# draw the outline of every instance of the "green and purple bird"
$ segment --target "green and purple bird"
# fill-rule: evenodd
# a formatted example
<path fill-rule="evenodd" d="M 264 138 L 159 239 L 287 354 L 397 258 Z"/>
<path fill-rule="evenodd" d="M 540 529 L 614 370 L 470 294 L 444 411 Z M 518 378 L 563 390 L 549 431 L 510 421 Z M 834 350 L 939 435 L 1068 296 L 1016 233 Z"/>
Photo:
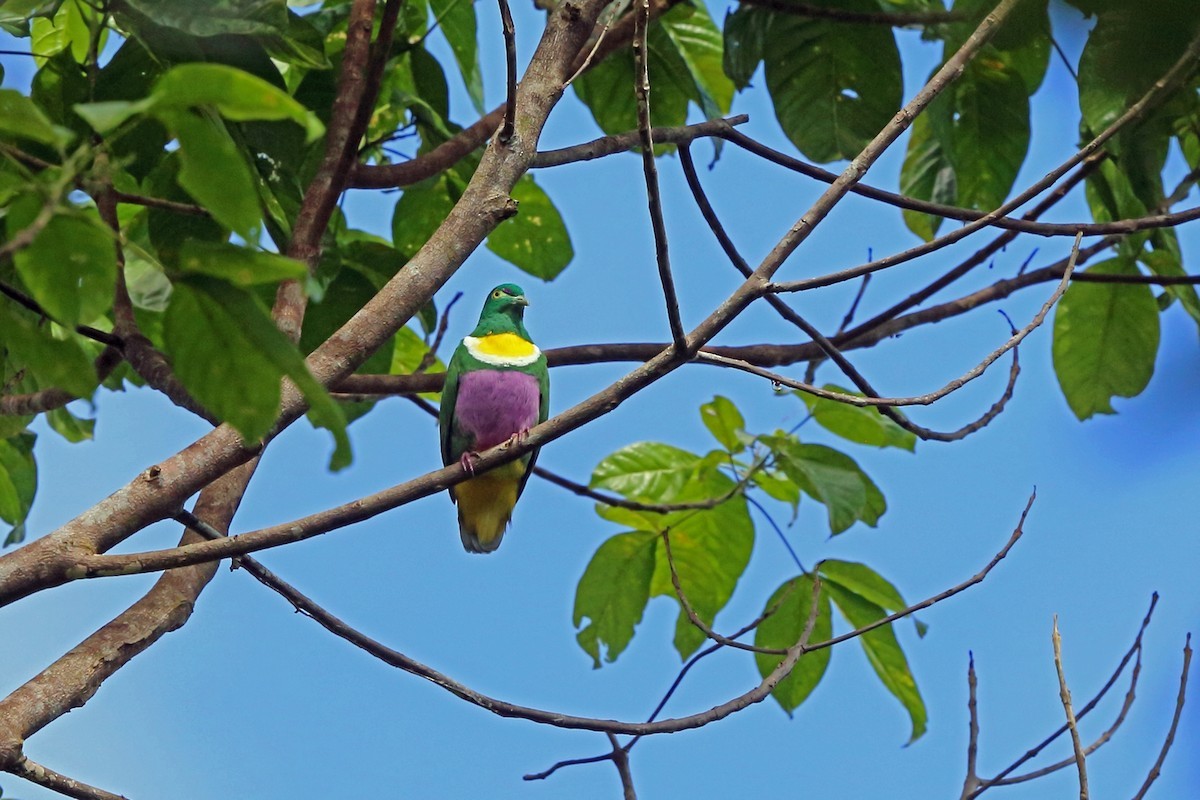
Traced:
<path fill-rule="evenodd" d="M 473 458 L 481 451 L 526 434 L 531 427 L 547 419 L 549 394 L 547 360 L 526 331 L 522 315 L 529 304 L 521 288 L 513 284 L 503 284 L 490 291 L 475 330 L 458 345 L 449 363 L 442 392 L 439 423 L 443 464 L 461 463 L 474 476 L 450 488 L 451 498 L 457 505 L 461 541 L 468 553 L 493 552 L 499 545 L 536 460 L 536 449 L 513 461 L 475 476 Z"/>

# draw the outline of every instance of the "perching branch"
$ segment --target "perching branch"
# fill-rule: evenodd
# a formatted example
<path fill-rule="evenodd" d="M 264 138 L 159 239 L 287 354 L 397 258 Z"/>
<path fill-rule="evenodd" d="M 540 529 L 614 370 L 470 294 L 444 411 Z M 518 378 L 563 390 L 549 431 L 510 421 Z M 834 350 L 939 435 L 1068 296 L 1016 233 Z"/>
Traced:
<path fill-rule="evenodd" d="M 506 64 L 506 100 L 503 121 L 498 136 L 498 141 L 502 144 L 507 144 L 512 138 L 515 126 L 517 77 L 517 67 L 515 37 L 515 28 L 508 0 L 498 0 L 505 46 Z"/>
<path fill-rule="evenodd" d="M 22 756 L 19 761 L 9 770 L 12 774 L 63 795 L 81 800 L 128 800 L 124 796 L 114 794 L 105 790 L 86 784 L 54 771 Z"/>

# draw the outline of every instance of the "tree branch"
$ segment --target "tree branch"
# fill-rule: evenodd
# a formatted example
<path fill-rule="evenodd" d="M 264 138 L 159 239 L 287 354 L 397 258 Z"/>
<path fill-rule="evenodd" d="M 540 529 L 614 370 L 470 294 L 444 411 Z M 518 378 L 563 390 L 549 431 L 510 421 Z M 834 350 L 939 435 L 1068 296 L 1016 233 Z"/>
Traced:
<path fill-rule="evenodd" d="M 78 800 L 128 800 L 124 797 L 81 782 L 56 772 L 23 756 L 8 771 L 17 776 L 48 789 Z"/>
<path fill-rule="evenodd" d="M 1142 800 L 1161 772 L 1162 766 L 1169 751 L 1172 746 L 1185 702 L 1188 676 L 1192 654 L 1190 643 L 1191 637 L 1190 632 L 1186 639 L 1183 654 L 1183 664 L 1180 677 L 1180 686 L 1170 727 L 1159 754 L 1146 779 L 1132 800 Z"/>
<path fill-rule="evenodd" d="M 1070 691 L 1067 684 L 1062 663 L 1061 640 L 1057 626 L 1057 615 L 1054 616 L 1052 639 L 1055 666 L 1059 684 L 1060 698 L 1063 705 L 1074 754 L 1074 761 L 1077 767 L 1079 783 L 1079 800 L 1089 800 L 1088 781 L 1085 755 L 1078 730 L 1075 713 L 1072 706 Z"/>

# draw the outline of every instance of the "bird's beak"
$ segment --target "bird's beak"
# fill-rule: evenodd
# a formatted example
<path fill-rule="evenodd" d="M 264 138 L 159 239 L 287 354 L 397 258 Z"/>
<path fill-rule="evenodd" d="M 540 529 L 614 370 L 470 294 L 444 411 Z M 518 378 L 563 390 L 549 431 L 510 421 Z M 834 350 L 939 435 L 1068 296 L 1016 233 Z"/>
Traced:
<path fill-rule="evenodd" d="M 518 305 L 528 307 L 530 304 L 527 298 L 522 295 L 514 298 L 514 300 Z"/>

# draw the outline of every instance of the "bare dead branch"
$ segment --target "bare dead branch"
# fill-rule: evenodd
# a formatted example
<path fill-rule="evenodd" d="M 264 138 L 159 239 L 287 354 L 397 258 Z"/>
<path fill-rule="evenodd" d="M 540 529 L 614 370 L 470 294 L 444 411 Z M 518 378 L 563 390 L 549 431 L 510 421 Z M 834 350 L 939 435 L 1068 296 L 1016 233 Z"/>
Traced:
<path fill-rule="evenodd" d="M 966 773 L 961 798 L 968 798 L 978 784 L 977 764 L 979 729 L 977 702 L 977 688 L 978 684 L 973 657 L 973 653 L 969 653 L 968 680 L 968 703 L 969 731 Z"/>
<path fill-rule="evenodd" d="M 1158 601 L 1158 594 L 1153 592 L 1148 609 L 1142 621 L 1132 644 L 1120 660 L 1110 677 L 1093 698 L 1081 708 L 1077 715 L 1077 719 L 1082 719 L 1096 707 L 1116 682 L 1130 661 L 1136 656 L 1140 665 L 1140 655 L 1144 634 L 1151 620 Z M 969 797 L 975 798 L 993 786 L 1003 785 L 1006 780 L 1017 782 L 1025 778 L 1008 778 L 1012 773 L 1039 754 L 1069 729 L 1065 723 L 1056 730 L 1013 762 L 993 778 L 980 781 L 978 787 Z M 1072 758 L 1054 765 L 1053 769 L 1059 769 L 1075 762 Z M 1134 687 L 1132 683 L 1125 702 L 1130 705 Z"/>
<path fill-rule="evenodd" d="M 1191 636 L 1188 632 L 1183 652 L 1183 664 L 1180 677 L 1180 686 L 1175 705 L 1172 721 L 1160 752 L 1145 781 L 1132 800 L 1142 800 L 1161 772 L 1161 768 L 1173 744 L 1178 725 L 1186 699 L 1187 682 L 1192 654 L 1190 643 Z"/>
<path fill-rule="evenodd" d="M 124 796 L 115 794 L 99 788 L 91 786 L 54 771 L 23 756 L 9 771 L 17 776 L 63 795 L 81 800 L 127 800 Z"/>
<path fill-rule="evenodd" d="M 1078 771 L 1080 800 L 1088 800 L 1089 795 L 1086 762 L 1086 758 L 1078 730 L 1075 713 L 1072 706 L 1071 695 L 1066 679 L 1062 663 L 1062 656 L 1061 639 L 1057 626 L 1057 615 L 1055 615 L 1053 623 L 1052 642 L 1054 654 L 1054 662 L 1059 683 L 1060 699 L 1063 705 L 1074 754 L 1074 760 Z"/>

